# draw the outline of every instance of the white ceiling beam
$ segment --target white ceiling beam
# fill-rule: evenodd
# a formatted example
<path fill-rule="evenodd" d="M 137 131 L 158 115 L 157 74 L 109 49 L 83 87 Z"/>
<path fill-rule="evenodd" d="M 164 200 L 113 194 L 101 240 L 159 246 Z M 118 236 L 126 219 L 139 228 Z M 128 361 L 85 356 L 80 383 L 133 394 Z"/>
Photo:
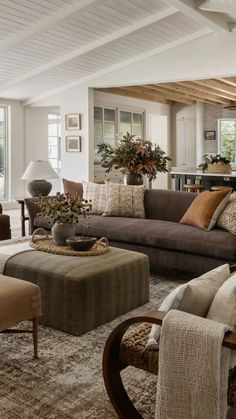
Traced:
<path fill-rule="evenodd" d="M 81 0 L 76 2 L 76 3 L 50 15 L 44 19 L 41 20 L 26 30 L 17 32 L 14 36 L 7 38 L 7 40 L 0 41 L 0 51 L 8 50 L 29 39 L 39 34 L 48 30 L 53 26 L 58 24 L 65 19 L 79 11 L 84 11 L 95 3 L 97 5 L 105 0 Z"/>
<path fill-rule="evenodd" d="M 165 0 L 169 5 L 177 8 L 181 12 L 188 16 L 200 24 L 206 26 L 215 31 L 224 30 L 229 31 L 228 23 L 222 15 L 215 13 L 208 12 L 198 9 L 195 0 Z"/>
<path fill-rule="evenodd" d="M 94 73 L 80 79 L 75 80 L 60 87 L 37 96 L 31 98 L 23 102 L 23 105 L 26 106 L 30 105 L 45 98 L 58 93 L 82 84 L 107 74 L 114 71 L 119 70 L 129 65 L 131 65 L 148 58 L 161 53 L 172 49 L 202 37 L 208 35 L 213 32 L 208 28 L 206 28 L 186 36 L 178 40 L 173 41 L 169 43 L 146 52 L 131 58 L 118 63 Z M 146 80 L 143 84 L 146 84 L 150 83 L 150 80 Z M 99 87 L 97 84 L 92 87 Z M 0 95 L 4 96 L 4 91 Z M 106 86 L 109 87 L 115 87 L 114 86 Z M 134 84 L 137 85 L 137 83 Z"/>
<path fill-rule="evenodd" d="M 211 11 L 225 13 L 236 13 L 236 3 L 234 0 L 230 3 L 217 0 L 210 0 L 212 1 L 207 0 L 205 1 L 201 1 L 201 4 L 197 7 L 200 7 L 198 8 L 204 11 Z"/>
<path fill-rule="evenodd" d="M 13 78 L 4 83 L 0 85 L 0 91 L 11 89 L 10 88 L 26 80 L 36 76 L 57 66 L 65 63 L 69 61 L 85 54 L 105 45 L 110 43 L 150 25 L 167 17 L 177 12 L 177 9 L 173 7 L 170 7 L 162 11 L 152 14 L 152 15 L 137 22 L 113 33 L 107 36 L 101 38 L 84 46 L 84 47 L 75 49 L 68 53 L 51 61 L 44 65 L 38 67 L 30 71 Z"/>

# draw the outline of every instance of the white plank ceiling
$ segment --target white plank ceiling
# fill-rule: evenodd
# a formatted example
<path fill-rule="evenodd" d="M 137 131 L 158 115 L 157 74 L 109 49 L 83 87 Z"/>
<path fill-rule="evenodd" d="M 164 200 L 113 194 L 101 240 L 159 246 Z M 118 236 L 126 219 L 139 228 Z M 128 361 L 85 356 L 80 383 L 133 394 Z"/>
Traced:
<path fill-rule="evenodd" d="M 98 75 L 108 72 L 117 65 L 121 67 L 147 56 L 154 55 L 202 36 L 206 36 L 216 30 L 228 30 L 235 20 L 231 10 L 210 11 L 209 1 L 201 3 L 201 9 L 196 7 L 195 0 L 41 0 L 0 0 L 0 97 L 25 101 L 29 102 L 40 96 L 65 89 L 73 82 L 80 82 L 94 78 Z"/>

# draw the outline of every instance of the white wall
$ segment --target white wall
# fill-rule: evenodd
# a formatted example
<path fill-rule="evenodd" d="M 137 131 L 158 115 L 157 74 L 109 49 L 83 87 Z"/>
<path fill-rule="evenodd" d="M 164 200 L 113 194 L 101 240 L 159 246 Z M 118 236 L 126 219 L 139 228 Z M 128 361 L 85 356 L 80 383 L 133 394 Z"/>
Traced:
<path fill-rule="evenodd" d="M 25 170 L 31 160 L 48 160 L 48 114 L 51 112 L 60 112 L 60 107 L 29 107 L 25 109 Z M 51 193 L 55 193 L 61 190 L 61 180 L 53 180 L 49 182 L 51 182 L 53 187 Z M 24 183 L 25 191 L 24 195 L 29 195 L 26 189 L 27 183 L 22 181 Z"/>
<path fill-rule="evenodd" d="M 36 103 L 38 108 L 56 106 L 60 107 L 61 119 L 61 135 L 62 139 L 61 146 L 61 152 L 62 168 L 61 173 L 63 178 L 76 181 L 81 179 L 88 180 L 92 175 L 93 168 L 89 163 L 90 146 L 89 133 L 89 128 L 90 114 L 89 109 L 93 109 L 93 96 L 90 92 L 87 85 L 79 86 L 75 88 L 67 90 L 40 101 Z M 66 130 L 65 123 L 65 115 L 72 113 L 77 113 L 81 114 L 81 130 Z M 81 136 L 81 144 L 82 142 L 81 152 L 70 152 L 66 151 L 66 145 L 65 138 L 70 135 L 75 136 Z M 33 107 L 29 107 L 29 109 L 33 109 Z"/>
<path fill-rule="evenodd" d="M 10 108 L 10 121 L 9 144 L 9 197 L 10 201 L 12 198 L 22 196 L 24 193 L 24 186 L 21 177 L 23 173 L 24 169 L 24 108 L 20 101 L 9 100 L 0 98 L 0 103 L 4 105 L 8 105 Z"/>

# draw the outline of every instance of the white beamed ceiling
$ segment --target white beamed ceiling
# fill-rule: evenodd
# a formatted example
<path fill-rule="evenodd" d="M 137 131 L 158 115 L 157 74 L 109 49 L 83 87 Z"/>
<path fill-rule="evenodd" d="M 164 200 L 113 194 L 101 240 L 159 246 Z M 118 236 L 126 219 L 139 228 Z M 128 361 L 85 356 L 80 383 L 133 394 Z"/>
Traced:
<path fill-rule="evenodd" d="M 200 11 L 196 9 L 194 1 L 187 2 L 182 0 L 40 0 L 0 0 L 0 97 L 12 99 L 28 100 L 41 95 L 63 89 L 71 84 L 89 79 L 113 69 L 117 65 L 121 67 L 133 61 L 137 61 L 148 55 L 157 54 L 174 47 L 211 33 L 215 30 L 227 30 L 227 22 L 219 22 L 210 12 Z"/>

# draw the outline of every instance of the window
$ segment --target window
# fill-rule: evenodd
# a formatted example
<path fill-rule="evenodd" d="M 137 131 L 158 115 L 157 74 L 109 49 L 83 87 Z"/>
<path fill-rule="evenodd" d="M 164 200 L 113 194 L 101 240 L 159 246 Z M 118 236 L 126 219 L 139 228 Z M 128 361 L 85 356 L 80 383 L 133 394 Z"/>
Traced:
<path fill-rule="evenodd" d="M 118 138 L 128 132 L 137 136 L 143 137 L 143 113 L 133 112 L 132 111 L 120 110 L 118 108 L 98 107 L 94 107 L 94 156 L 95 164 L 100 164 L 100 157 L 97 153 L 97 144 L 103 141 L 110 144 L 111 146 L 115 146 Z"/>
<path fill-rule="evenodd" d="M 8 198 L 8 107 L 6 106 L 0 105 L 0 200 L 7 200 Z"/>
<path fill-rule="evenodd" d="M 119 131 L 122 136 L 128 132 L 136 136 L 142 137 L 143 133 L 143 115 L 142 113 L 138 113 L 126 111 L 120 111 L 120 129 Z"/>
<path fill-rule="evenodd" d="M 219 119 L 218 122 L 218 126 L 219 144 L 220 154 L 221 154 L 231 161 L 232 163 L 236 163 L 236 119 L 232 118 L 230 119 Z"/>
<path fill-rule="evenodd" d="M 60 176 L 61 168 L 61 126 L 60 115 L 55 113 L 54 114 L 50 113 L 49 115 L 48 113 L 48 159 L 50 163 L 59 176 Z"/>

